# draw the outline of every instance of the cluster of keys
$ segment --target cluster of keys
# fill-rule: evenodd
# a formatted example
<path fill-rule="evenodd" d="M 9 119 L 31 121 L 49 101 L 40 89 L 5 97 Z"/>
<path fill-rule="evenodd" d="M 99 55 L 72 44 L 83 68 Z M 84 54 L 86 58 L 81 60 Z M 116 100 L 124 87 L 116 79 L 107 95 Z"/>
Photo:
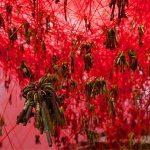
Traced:
<path fill-rule="evenodd" d="M 48 144 L 50 146 L 52 146 L 52 136 L 56 135 L 56 131 L 58 126 L 63 126 L 65 122 L 63 111 L 59 105 L 59 99 L 55 91 L 50 82 L 51 78 L 50 74 L 47 74 L 38 81 L 33 83 L 31 83 L 22 90 L 22 95 L 25 99 L 25 101 L 23 109 L 17 117 L 17 124 L 21 123 L 21 124 L 25 125 L 29 122 L 30 118 L 34 117 L 35 123 L 35 127 L 39 130 L 41 134 L 44 132 L 46 133 Z"/>
<path fill-rule="evenodd" d="M 105 94 L 107 90 L 106 83 L 105 79 L 101 77 L 100 77 L 98 78 L 97 78 L 93 80 L 87 82 L 85 86 L 86 95 L 87 99 L 94 97 L 96 97 L 96 96 L 101 94 L 104 95 Z"/>
<path fill-rule="evenodd" d="M 127 1 L 129 0 L 111 0 L 109 4 L 109 7 L 112 9 L 110 21 L 111 20 L 115 19 L 114 18 L 115 7 L 117 6 L 118 8 L 118 19 L 124 18 L 128 18 L 127 17 L 125 10 L 125 7 L 127 7 L 129 2 Z"/>

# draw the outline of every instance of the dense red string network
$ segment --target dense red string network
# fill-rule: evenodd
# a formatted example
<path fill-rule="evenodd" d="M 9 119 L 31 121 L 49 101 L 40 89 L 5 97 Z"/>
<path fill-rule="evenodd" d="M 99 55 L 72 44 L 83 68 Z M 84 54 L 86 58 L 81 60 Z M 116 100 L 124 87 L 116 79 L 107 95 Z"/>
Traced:
<path fill-rule="evenodd" d="M 3 134 L 0 138 L 4 149 L 24 149 L 32 147 L 48 148 L 44 135 L 40 136 L 41 145 L 35 145 L 34 136 L 39 133 L 34 127 L 32 118 L 25 128 L 21 125 L 16 125 L 16 117 L 23 107 L 23 101 L 18 93 L 25 86 L 31 81 L 36 81 L 46 73 L 55 74 L 52 60 L 53 56 L 57 56 L 58 60 L 54 66 L 60 68 L 63 63 L 67 63 L 71 71 L 71 57 L 74 61 L 74 71 L 69 73 L 68 78 L 64 78 L 58 74 L 58 80 L 55 86 L 60 86 L 68 84 L 71 85 L 71 81 L 75 81 L 76 85 L 74 89 L 61 89 L 57 90 L 57 94 L 63 94 L 67 95 L 63 105 L 64 113 L 68 124 L 61 130 L 61 137 L 67 137 L 66 142 L 71 143 L 75 143 L 75 135 L 79 134 L 79 139 L 86 141 L 86 135 L 81 133 L 84 127 L 82 123 L 84 119 L 89 119 L 89 130 L 99 133 L 101 141 L 101 134 L 105 133 L 108 141 L 119 141 L 119 139 L 125 139 L 136 138 L 140 139 L 141 135 L 149 135 L 149 129 L 150 118 L 149 114 L 150 84 L 150 43 L 149 45 L 150 37 L 149 18 L 150 20 L 149 7 L 150 3 L 149 0 L 129 0 L 129 4 L 125 8 L 127 18 L 118 19 L 118 9 L 116 4 L 113 21 L 110 20 L 112 10 L 109 6 L 111 0 L 70 0 L 57 2 L 57 0 L 12 0 L 1 0 L 0 5 L 0 59 L 2 71 L 1 78 L 2 88 L 0 112 L 4 120 L 5 124 L 3 130 Z M 96 78 L 104 79 L 106 82 L 107 93 L 88 98 L 86 96 L 85 87 L 89 82 L 98 79 Z M 113 49 L 106 47 L 107 37 L 108 33 L 111 29 L 115 29 L 116 44 Z M 90 44 L 92 61 L 90 69 L 85 69 L 86 64 L 84 59 L 85 51 L 84 45 Z M 110 92 L 113 87 L 117 87 L 117 96 L 115 100 L 115 116 L 113 115 L 109 101 Z M 129 65 L 130 61 L 127 53 L 131 50 L 135 51 L 138 62 L 137 68 L 134 71 Z M 22 60 L 31 70 L 33 77 L 29 79 L 23 75 L 21 68 Z M 121 51 L 127 60 L 125 66 L 116 65 L 116 61 Z M 94 117 L 99 121 L 94 124 Z M 14 30 L 10 35 L 10 29 Z M 28 24 L 30 28 L 24 26 Z M 26 28 L 29 32 L 25 33 Z M 14 38 L 17 33 L 17 39 Z M 8 81 L 8 87 L 5 85 Z M 90 65 L 88 61 L 87 65 Z"/>

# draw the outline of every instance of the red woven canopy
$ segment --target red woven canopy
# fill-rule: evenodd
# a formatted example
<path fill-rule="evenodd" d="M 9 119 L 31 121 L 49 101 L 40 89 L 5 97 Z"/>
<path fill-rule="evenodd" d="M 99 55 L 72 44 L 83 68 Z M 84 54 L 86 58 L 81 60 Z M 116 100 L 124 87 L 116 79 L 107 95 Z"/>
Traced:
<path fill-rule="evenodd" d="M 29 119 L 25 128 L 21 125 L 16 125 L 17 114 L 23 109 L 24 99 L 20 91 L 30 83 L 39 81 L 40 78 L 47 74 L 51 77 L 56 95 L 64 98 L 63 103 L 60 107 L 64 113 L 65 121 L 65 126 L 57 128 L 59 134 L 55 137 L 52 137 L 53 145 L 54 149 L 61 143 L 61 147 L 76 142 L 88 141 L 92 142 L 101 141 L 103 136 L 109 144 L 116 142 L 118 147 L 120 140 L 134 140 L 150 133 L 149 125 L 150 121 L 149 115 L 150 107 L 150 24 L 150 14 L 149 12 L 150 0 L 54 0 L 0 0 L 0 63 L 1 69 L 0 122 L 0 126 L 3 132 L 0 136 L 0 141 L 3 149 L 22 149 L 33 148 L 47 149 L 48 145 L 44 135 L 40 135 L 40 140 L 41 144 L 35 144 L 35 136 L 40 134 L 34 125 L 34 119 Z M 60 142 L 55 142 L 57 138 Z"/>

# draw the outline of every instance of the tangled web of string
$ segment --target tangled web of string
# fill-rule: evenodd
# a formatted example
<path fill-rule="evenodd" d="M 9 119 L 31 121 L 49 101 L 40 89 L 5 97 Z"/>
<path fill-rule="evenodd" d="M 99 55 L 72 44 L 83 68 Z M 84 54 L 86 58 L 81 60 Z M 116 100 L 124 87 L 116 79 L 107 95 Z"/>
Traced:
<path fill-rule="evenodd" d="M 18 80 L 21 87 L 26 86 L 31 83 L 36 83 L 43 75 L 48 74 L 50 85 L 55 92 L 58 98 L 60 108 L 65 117 L 65 123 L 63 127 L 57 127 L 57 131 L 55 136 L 57 143 L 68 144 L 74 138 L 78 143 L 78 136 L 86 137 L 90 143 L 98 141 L 101 136 L 100 129 L 103 130 L 109 141 L 119 141 L 123 139 L 134 139 L 144 134 L 149 134 L 149 91 L 142 92 L 149 86 L 150 66 L 150 48 L 148 43 L 150 39 L 149 33 L 150 31 L 148 19 L 150 19 L 149 12 L 149 0 L 142 1 L 138 0 L 129 1 L 127 0 L 102 0 L 98 1 L 92 0 L 59 0 L 49 1 L 45 0 L 39 1 L 40 0 L 2 1 L 0 3 L 0 54 L 1 66 L 4 71 L 5 88 L 9 90 L 10 76 L 12 73 Z M 60 133 L 67 129 L 68 135 Z M 146 99 L 144 95 L 148 92 Z"/>

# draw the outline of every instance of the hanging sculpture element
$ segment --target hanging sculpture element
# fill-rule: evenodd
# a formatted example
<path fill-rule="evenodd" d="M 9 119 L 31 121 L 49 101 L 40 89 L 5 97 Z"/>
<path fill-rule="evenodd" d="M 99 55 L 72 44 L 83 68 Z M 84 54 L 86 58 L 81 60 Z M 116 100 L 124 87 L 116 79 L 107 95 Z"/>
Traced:
<path fill-rule="evenodd" d="M 64 116 L 61 111 L 60 111 L 58 102 L 58 98 L 56 94 L 54 89 L 53 89 L 51 84 L 50 81 L 51 80 L 49 74 L 40 79 L 39 82 L 30 83 L 30 84 L 23 89 L 22 94 L 25 99 L 25 102 L 24 107 L 22 111 L 17 118 L 17 124 L 21 123 L 24 125 L 26 125 L 31 117 L 34 117 L 35 123 L 35 127 L 40 130 L 41 133 L 45 132 L 47 137 L 47 139 L 49 146 L 52 146 L 52 143 L 51 136 L 54 136 L 58 126 L 61 126 L 65 124 Z"/>

